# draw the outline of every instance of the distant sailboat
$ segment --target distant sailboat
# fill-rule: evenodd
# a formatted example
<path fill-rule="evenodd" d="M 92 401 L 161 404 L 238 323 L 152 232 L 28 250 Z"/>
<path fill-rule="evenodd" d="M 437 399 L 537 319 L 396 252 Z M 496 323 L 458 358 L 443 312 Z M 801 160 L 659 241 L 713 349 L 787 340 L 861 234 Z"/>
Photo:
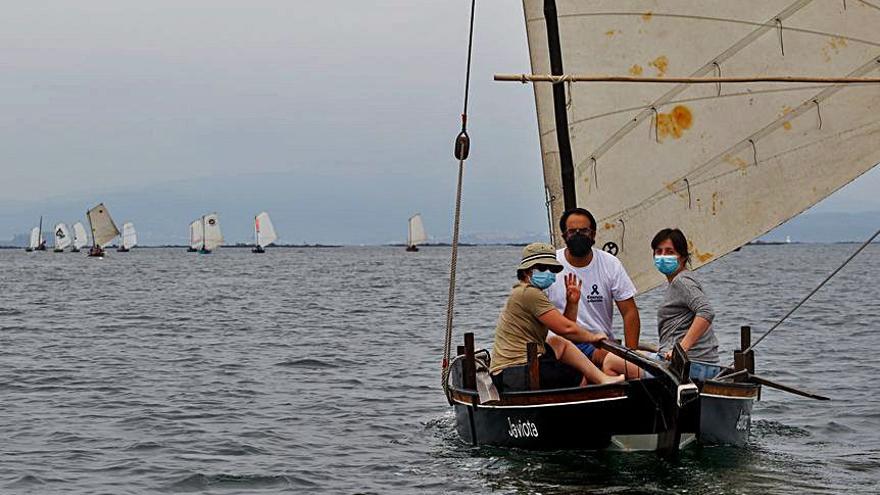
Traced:
<path fill-rule="evenodd" d="M 406 251 L 413 252 L 418 251 L 417 245 L 426 241 L 427 238 L 422 220 L 421 215 L 418 213 L 409 218 L 408 225 L 408 235 Z"/>
<path fill-rule="evenodd" d="M 187 247 L 187 252 L 198 252 L 202 242 L 201 227 L 201 219 L 198 219 L 191 222 L 189 229 L 190 229 L 190 244 L 188 248 Z"/>
<path fill-rule="evenodd" d="M 264 253 L 265 249 L 264 248 L 276 240 L 277 236 L 273 225 L 267 212 L 262 212 L 255 217 L 255 243 L 256 245 L 252 252 L 257 253 Z"/>
<path fill-rule="evenodd" d="M 46 250 L 46 244 L 43 238 L 42 233 L 42 215 L 39 222 L 39 226 L 32 229 L 28 247 L 26 249 L 27 252 L 36 251 L 42 251 Z"/>
<path fill-rule="evenodd" d="M 102 257 L 104 254 L 104 247 L 114 240 L 120 233 L 112 219 L 106 207 L 102 203 L 87 211 L 87 217 L 89 221 L 92 234 L 93 245 L 89 252 L 89 256 L 94 257 Z"/>
<path fill-rule="evenodd" d="M 54 229 L 54 252 L 62 252 L 72 244 L 70 233 L 65 223 L 58 223 Z"/>
<path fill-rule="evenodd" d="M 202 254 L 208 254 L 218 247 L 222 245 L 223 239 L 219 223 L 219 216 L 215 213 L 213 213 L 202 217 L 202 233 L 201 249 L 198 251 Z"/>
<path fill-rule="evenodd" d="M 30 236 L 29 243 L 25 250 L 28 252 L 34 251 L 39 244 L 39 236 L 40 236 L 38 227 L 34 227 L 31 232 Z"/>
<path fill-rule="evenodd" d="M 84 227 L 81 222 L 76 222 L 73 227 L 74 234 L 73 247 L 72 252 L 80 252 L 80 250 L 88 244 L 88 237 Z"/>
<path fill-rule="evenodd" d="M 134 227 L 133 223 L 128 222 L 123 225 L 122 238 L 122 243 L 117 249 L 118 252 L 129 252 L 133 247 L 137 245 L 137 234 Z"/>

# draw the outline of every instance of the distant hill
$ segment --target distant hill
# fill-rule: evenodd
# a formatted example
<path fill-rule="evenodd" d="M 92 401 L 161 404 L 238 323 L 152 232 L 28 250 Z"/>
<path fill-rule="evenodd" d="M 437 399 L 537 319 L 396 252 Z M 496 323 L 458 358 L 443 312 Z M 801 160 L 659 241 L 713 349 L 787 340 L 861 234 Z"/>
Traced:
<path fill-rule="evenodd" d="M 145 187 L 139 190 L 99 191 L 89 195 L 81 194 L 35 202 L 0 201 L 0 245 L 24 245 L 32 228 L 43 214 L 44 224 L 85 222 L 85 210 L 103 201 L 120 227 L 126 221 L 134 222 L 142 245 L 182 245 L 188 243 L 188 224 L 202 214 L 215 211 L 220 214 L 222 230 L 228 244 L 251 243 L 253 238 L 253 216 L 263 210 L 269 211 L 278 232 L 280 244 L 382 245 L 405 242 L 406 221 L 411 214 L 421 211 L 431 243 L 450 243 L 454 184 L 438 183 L 421 191 L 411 188 L 412 178 L 389 175 L 382 188 L 362 187 L 363 178 L 353 175 L 341 176 L 329 174 L 311 176 L 307 182 L 290 172 L 180 181 Z M 473 244 L 519 244 L 548 240 L 546 212 L 543 202 L 536 201 L 542 191 L 523 186 L 515 195 L 497 198 L 497 184 L 475 181 L 465 187 L 462 221 L 462 242 Z M 862 241 L 879 226 L 880 211 L 867 211 L 859 213 L 833 213 L 811 210 L 762 237 L 766 241 L 784 241 L 787 235 L 799 242 Z"/>
<path fill-rule="evenodd" d="M 450 173 L 449 184 L 439 182 L 419 190 L 412 187 L 413 177 L 389 175 L 381 188 L 363 186 L 365 180 L 357 175 L 319 174 L 315 171 L 307 181 L 291 173 L 249 175 L 180 181 L 148 186 L 138 190 L 98 191 L 88 195 L 79 194 L 37 202 L 18 202 L 0 201 L 0 244 L 10 243 L 13 237 L 30 232 L 42 214 L 45 223 L 85 221 L 85 211 L 99 202 L 105 203 L 118 226 L 129 220 L 135 224 L 141 245 L 184 244 L 188 242 L 188 227 L 191 221 L 206 213 L 218 211 L 224 236 L 228 244 L 253 242 L 253 217 L 262 210 L 269 211 L 279 236 L 279 244 L 382 244 L 405 241 L 407 220 L 413 213 L 421 211 L 430 240 L 448 240 L 453 213 L 454 175 Z M 543 228 L 546 223 L 546 213 L 542 204 L 532 205 L 528 199 L 541 196 L 541 187 L 523 188 L 521 192 L 499 200 L 492 184 L 473 181 L 465 190 L 465 207 L 462 224 L 463 232 L 528 232 Z M 520 239 L 519 234 L 490 234 L 490 238 Z M 480 235 L 475 233 L 474 240 L 479 241 Z"/>

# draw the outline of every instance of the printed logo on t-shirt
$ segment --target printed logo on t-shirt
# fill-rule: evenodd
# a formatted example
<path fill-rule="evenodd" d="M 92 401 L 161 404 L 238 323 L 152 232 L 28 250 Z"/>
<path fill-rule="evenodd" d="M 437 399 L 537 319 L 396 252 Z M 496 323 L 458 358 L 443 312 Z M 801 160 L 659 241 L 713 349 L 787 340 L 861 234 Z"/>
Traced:
<path fill-rule="evenodd" d="M 590 293 L 586 297 L 587 302 L 592 303 L 602 303 L 604 300 L 603 296 L 599 292 L 598 285 L 593 283 Z"/>

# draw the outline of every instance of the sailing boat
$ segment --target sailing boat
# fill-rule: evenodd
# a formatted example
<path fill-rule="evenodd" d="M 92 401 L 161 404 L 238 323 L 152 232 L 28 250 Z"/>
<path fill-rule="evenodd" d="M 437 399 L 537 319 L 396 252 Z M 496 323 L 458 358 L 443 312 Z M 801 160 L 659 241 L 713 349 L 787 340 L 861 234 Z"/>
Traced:
<path fill-rule="evenodd" d="M 421 214 L 419 212 L 408 219 L 408 234 L 406 251 L 411 252 L 417 252 L 418 249 L 417 245 L 426 241 L 427 237 L 422 220 Z"/>
<path fill-rule="evenodd" d="M 85 230 L 84 225 L 80 222 L 76 222 L 73 227 L 74 232 L 74 236 L 73 247 L 72 252 L 80 252 L 80 250 L 88 244 L 88 237 Z"/>
<path fill-rule="evenodd" d="M 255 229 L 255 247 L 251 252 L 258 253 L 264 253 L 265 249 L 264 248 L 276 240 L 277 238 L 276 232 L 267 212 L 262 212 L 255 217 L 254 227 Z"/>
<path fill-rule="evenodd" d="M 40 230 L 38 227 L 34 227 L 30 234 L 29 243 L 25 250 L 27 252 L 31 252 L 37 249 L 40 244 Z"/>
<path fill-rule="evenodd" d="M 215 213 L 201 217 L 201 236 L 199 253 L 204 254 L 210 254 L 213 250 L 222 245 L 223 239 L 219 223 L 219 216 Z"/>
<path fill-rule="evenodd" d="M 187 248 L 187 252 L 198 252 L 200 246 L 202 241 L 201 228 L 201 219 L 197 219 L 192 222 L 189 227 L 190 241 L 189 247 Z"/>
<path fill-rule="evenodd" d="M 496 79 L 533 83 L 551 237 L 561 247 L 561 233 L 553 229 L 564 210 L 578 206 L 589 208 L 597 218 L 596 246 L 618 257 L 641 293 L 663 282 L 646 250 L 653 235 L 664 227 L 677 226 L 689 235 L 694 269 L 711 262 L 755 239 L 816 203 L 879 163 L 880 89 L 876 84 L 846 84 L 878 71 L 878 12 L 867 3 L 750 0 L 735 2 L 621 0 L 613 3 L 570 0 L 523 0 L 532 73 Z M 546 373 L 532 356 L 524 369 L 522 390 L 502 392 L 496 401 L 487 397 L 481 363 L 488 361 L 487 351 L 475 350 L 472 334 L 465 334 L 465 344 L 449 366 L 444 388 L 455 410 L 457 430 L 466 442 L 527 448 L 606 448 L 674 451 L 689 442 L 743 444 L 748 440 L 752 407 L 764 385 L 821 399 L 755 376 L 750 329 L 744 326 L 733 364 L 711 379 L 690 381 L 688 357 L 678 345 L 671 365 L 657 363 L 610 341 L 600 346 L 650 372 L 654 377 L 618 384 L 577 387 L 565 379 L 566 370 Z M 579 74 L 611 74 L 629 82 L 589 84 Z M 791 73 L 835 78 L 835 83 L 812 82 Z M 746 79 L 744 87 L 719 77 L 722 73 Z M 638 81 L 643 75 L 662 80 L 656 84 Z M 765 83 L 766 76 L 784 76 L 787 80 Z M 718 75 L 707 85 L 693 80 Z"/>
<path fill-rule="evenodd" d="M 63 252 L 65 248 L 69 247 L 72 243 L 70 233 L 65 223 L 58 223 L 54 229 L 54 252 Z"/>
<path fill-rule="evenodd" d="M 92 234 L 93 244 L 89 252 L 89 257 L 103 257 L 105 253 L 104 247 L 112 242 L 120 233 L 103 203 L 101 203 L 86 212 Z"/>
<path fill-rule="evenodd" d="M 137 234 L 134 227 L 133 223 L 127 222 L 123 225 L 122 236 L 122 243 L 117 249 L 118 252 L 129 252 L 133 247 L 137 245 Z"/>
<path fill-rule="evenodd" d="M 38 227 L 33 228 L 30 235 L 29 244 L 26 250 L 27 252 L 38 251 L 46 251 L 46 243 L 43 237 L 42 228 L 42 215 L 40 218 Z"/>

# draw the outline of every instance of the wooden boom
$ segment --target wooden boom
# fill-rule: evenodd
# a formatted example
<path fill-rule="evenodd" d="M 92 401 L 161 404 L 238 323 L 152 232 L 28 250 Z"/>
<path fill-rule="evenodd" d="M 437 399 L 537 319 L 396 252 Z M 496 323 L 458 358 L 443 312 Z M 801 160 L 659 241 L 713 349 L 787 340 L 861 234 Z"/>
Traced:
<path fill-rule="evenodd" d="M 738 76 L 716 77 L 645 77 L 598 75 L 559 75 L 537 74 L 494 74 L 494 81 L 527 83 L 531 82 L 547 82 L 551 83 L 572 82 L 608 82 L 631 83 L 675 83 L 698 84 L 739 83 L 768 82 L 773 83 L 814 83 L 837 84 L 867 84 L 880 83 L 880 77 L 822 77 L 800 76 Z"/>

